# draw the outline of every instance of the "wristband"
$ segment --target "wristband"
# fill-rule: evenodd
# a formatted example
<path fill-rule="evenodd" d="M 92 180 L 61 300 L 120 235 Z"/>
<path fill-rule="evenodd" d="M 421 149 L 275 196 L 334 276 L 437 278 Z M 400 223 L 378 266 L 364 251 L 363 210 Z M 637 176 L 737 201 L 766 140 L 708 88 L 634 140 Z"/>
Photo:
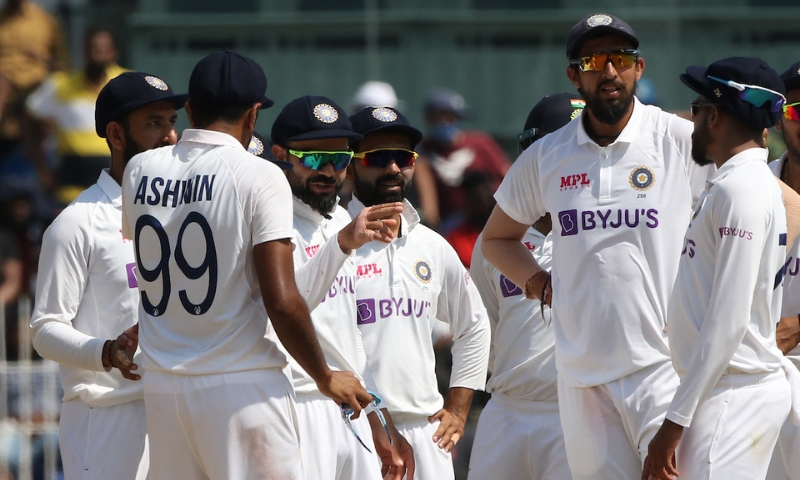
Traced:
<path fill-rule="evenodd" d="M 113 369 L 113 365 L 111 361 L 110 352 L 110 347 L 113 340 L 107 340 L 104 344 L 102 351 L 102 365 L 106 372 L 110 372 Z"/>

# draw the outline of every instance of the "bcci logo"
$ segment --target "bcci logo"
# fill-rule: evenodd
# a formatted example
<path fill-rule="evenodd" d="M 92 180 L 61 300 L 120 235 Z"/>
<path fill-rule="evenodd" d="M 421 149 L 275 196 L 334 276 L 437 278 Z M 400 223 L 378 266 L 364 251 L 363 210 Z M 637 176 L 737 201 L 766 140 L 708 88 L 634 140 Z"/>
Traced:
<path fill-rule="evenodd" d="M 314 116 L 319 120 L 324 123 L 329 124 L 333 123 L 337 121 L 339 117 L 338 112 L 331 106 L 327 104 L 323 103 L 315 106 L 313 110 Z"/>
<path fill-rule="evenodd" d="M 164 81 L 157 77 L 153 76 L 145 76 L 144 78 L 147 83 L 154 88 L 162 91 L 166 91 L 169 87 Z"/>
<path fill-rule="evenodd" d="M 252 135 L 247 151 L 253 155 L 257 156 L 261 155 L 264 151 L 264 146 L 262 141 L 256 137 Z"/>
<path fill-rule="evenodd" d="M 652 187 L 654 180 L 654 174 L 647 166 L 639 166 L 632 171 L 629 178 L 630 183 L 633 188 L 639 191 L 645 191 Z"/>
<path fill-rule="evenodd" d="M 424 261 L 420 260 L 421 261 L 417 261 L 414 267 L 414 271 L 417 278 L 424 283 L 429 283 L 432 277 L 432 273 L 428 264 Z"/>
<path fill-rule="evenodd" d="M 385 123 L 390 123 L 396 121 L 398 117 L 396 112 L 388 108 L 384 107 L 380 107 L 373 110 L 371 115 L 376 119 Z"/>
<path fill-rule="evenodd" d="M 592 28 L 600 26 L 604 26 L 608 25 L 612 23 L 612 19 L 610 16 L 603 14 L 598 14 L 590 17 L 587 21 L 587 25 Z"/>

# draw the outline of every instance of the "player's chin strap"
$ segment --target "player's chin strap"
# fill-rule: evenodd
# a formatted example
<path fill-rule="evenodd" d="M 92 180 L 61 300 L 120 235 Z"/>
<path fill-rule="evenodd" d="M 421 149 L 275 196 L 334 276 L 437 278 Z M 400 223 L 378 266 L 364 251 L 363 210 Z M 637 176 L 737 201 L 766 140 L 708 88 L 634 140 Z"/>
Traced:
<path fill-rule="evenodd" d="M 379 406 L 382 402 L 381 398 L 373 392 L 367 392 L 372 395 L 373 399 L 370 403 L 364 410 L 367 414 L 375 412 L 384 428 L 389 439 L 390 445 L 393 445 L 393 441 L 389 432 L 388 426 L 384 416 L 380 410 Z M 355 412 L 350 405 L 344 402 L 341 406 L 342 417 L 345 423 L 361 445 L 369 452 L 373 452 L 367 447 L 353 427 L 349 417 Z"/>

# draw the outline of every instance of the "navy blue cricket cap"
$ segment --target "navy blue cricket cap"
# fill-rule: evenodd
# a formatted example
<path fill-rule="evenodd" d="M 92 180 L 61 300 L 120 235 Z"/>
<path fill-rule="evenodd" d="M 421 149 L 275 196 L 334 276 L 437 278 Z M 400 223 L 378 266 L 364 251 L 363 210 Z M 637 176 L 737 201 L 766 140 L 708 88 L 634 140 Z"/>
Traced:
<path fill-rule="evenodd" d="M 785 88 L 783 82 L 775 70 L 770 67 L 764 60 L 753 57 L 730 57 L 713 63 L 707 67 L 697 66 L 690 66 L 686 68 L 686 72 L 680 75 L 681 81 L 691 89 L 707 98 L 709 102 L 717 103 L 720 108 L 747 125 L 758 128 L 770 128 L 778 122 L 782 114 L 780 109 L 776 112 L 770 111 L 773 106 L 772 101 L 758 107 L 739 98 L 739 90 L 735 88 L 708 78 L 712 76 L 726 81 L 733 81 L 741 84 L 759 86 L 776 92 L 785 95 Z"/>
<path fill-rule="evenodd" d="M 404 115 L 395 109 L 390 107 L 364 107 L 357 113 L 351 116 L 350 119 L 354 131 L 366 137 L 367 135 L 378 132 L 395 131 L 399 132 L 407 136 L 410 142 L 412 151 L 423 138 L 422 132 L 412 126 Z M 353 144 L 358 142 L 351 142 Z"/>
<path fill-rule="evenodd" d="M 297 141 L 333 138 L 347 138 L 351 142 L 359 140 L 364 137 L 353 131 L 352 125 L 344 110 L 332 100 L 323 96 L 303 96 L 288 103 L 279 114 L 272 126 L 271 137 L 274 144 L 286 146 L 288 142 Z"/>
<path fill-rule="evenodd" d="M 433 111 L 443 111 L 451 113 L 460 118 L 466 117 L 470 112 L 462 95 L 453 90 L 445 88 L 440 88 L 431 92 L 425 100 L 424 111 L 426 115 Z"/>
<path fill-rule="evenodd" d="M 127 114 L 143 106 L 160 101 L 171 101 L 177 110 L 182 108 L 189 95 L 183 94 L 175 94 L 166 82 L 155 76 L 141 72 L 125 72 L 110 80 L 103 88 L 98 95 L 95 106 L 95 127 L 97 135 L 102 138 L 106 138 L 106 126 L 113 121 L 119 121 Z"/>
<path fill-rule="evenodd" d="M 269 161 L 275 164 L 283 170 L 289 170 L 293 168 L 293 165 L 289 162 L 277 160 L 277 158 L 272 154 L 271 146 L 264 137 L 256 132 L 254 132 L 247 149 L 251 154 Z"/>
<path fill-rule="evenodd" d="M 212 54 L 200 60 L 195 66 L 191 74 L 189 82 L 189 96 L 191 100 L 223 105 L 240 106 L 251 106 L 260 102 L 262 110 L 270 107 L 275 103 L 266 96 L 267 80 L 265 73 L 258 63 L 248 57 L 234 52 L 227 51 Z"/>
<path fill-rule="evenodd" d="M 578 94 L 566 92 L 543 97 L 532 109 L 525 123 L 523 131 L 517 138 L 520 143 L 524 140 L 530 139 L 528 144 L 532 143 L 547 134 L 558 130 L 580 114 L 585 106 L 585 100 Z"/>
<path fill-rule="evenodd" d="M 566 53 L 569 60 L 578 58 L 582 45 L 589 40 L 601 36 L 611 34 L 618 34 L 624 37 L 631 42 L 631 46 L 635 49 L 639 47 L 639 41 L 631 27 L 625 22 L 614 15 L 602 13 L 594 13 L 586 16 L 573 26 L 568 37 L 566 47 Z"/>
<path fill-rule="evenodd" d="M 800 60 L 791 65 L 788 70 L 781 74 L 781 78 L 784 84 L 787 93 L 792 90 L 800 88 Z"/>

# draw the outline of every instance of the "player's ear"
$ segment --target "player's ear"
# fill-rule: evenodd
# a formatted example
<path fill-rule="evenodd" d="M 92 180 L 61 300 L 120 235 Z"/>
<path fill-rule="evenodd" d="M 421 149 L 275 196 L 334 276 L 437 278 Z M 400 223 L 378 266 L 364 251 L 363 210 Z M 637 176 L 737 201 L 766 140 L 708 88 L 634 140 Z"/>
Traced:
<path fill-rule="evenodd" d="M 288 153 L 287 149 L 280 145 L 276 144 L 271 146 L 272 152 L 276 159 L 282 161 L 288 161 Z"/>
<path fill-rule="evenodd" d="M 567 76 L 574 86 L 579 89 L 581 88 L 581 84 L 578 69 L 571 65 L 569 65 L 566 70 Z"/>
<path fill-rule="evenodd" d="M 354 168 L 355 168 L 352 161 L 351 161 L 346 170 L 346 178 L 352 182 L 354 182 Z"/>
<path fill-rule="evenodd" d="M 258 116 L 258 113 L 262 104 L 258 103 L 252 106 L 247 112 L 245 116 L 245 120 L 244 125 L 246 129 L 250 131 L 254 131 Z"/>
<path fill-rule="evenodd" d="M 124 151 L 125 147 L 125 136 L 124 127 L 119 123 L 115 121 L 112 121 L 107 124 L 106 129 L 106 137 L 112 148 L 120 152 Z"/>

